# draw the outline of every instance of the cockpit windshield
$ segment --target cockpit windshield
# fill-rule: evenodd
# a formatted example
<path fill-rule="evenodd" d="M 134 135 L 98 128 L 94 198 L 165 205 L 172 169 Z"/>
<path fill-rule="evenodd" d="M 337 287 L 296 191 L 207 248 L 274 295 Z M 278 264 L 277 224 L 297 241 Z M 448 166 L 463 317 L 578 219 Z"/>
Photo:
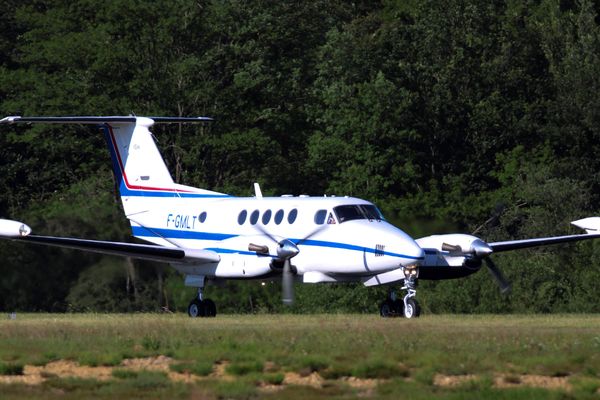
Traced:
<path fill-rule="evenodd" d="M 339 222 L 341 223 L 352 220 L 364 219 L 382 221 L 380 220 L 384 220 L 383 216 L 377 207 L 373 205 L 343 205 L 334 207 L 334 211 L 336 215 Z"/>

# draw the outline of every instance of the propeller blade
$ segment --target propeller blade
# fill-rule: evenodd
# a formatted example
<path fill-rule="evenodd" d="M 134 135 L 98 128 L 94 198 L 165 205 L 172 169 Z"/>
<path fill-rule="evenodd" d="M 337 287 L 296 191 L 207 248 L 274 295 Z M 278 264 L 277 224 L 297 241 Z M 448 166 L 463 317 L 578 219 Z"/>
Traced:
<path fill-rule="evenodd" d="M 289 259 L 284 260 L 284 265 L 282 279 L 282 299 L 284 305 L 291 305 L 294 301 L 293 277 L 290 263 Z"/>
<path fill-rule="evenodd" d="M 264 235 L 266 236 L 274 242 L 277 243 L 279 243 L 279 241 L 267 231 L 266 231 L 264 227 L 258 224 L 254 225 L 254 227 L 258 230 Z"/>
<path fill-rule="evenodd" d="M 500 270 L 490 258 L 484 258 L 489 271 L 496 280 L 500 288 L 501 293 L 504 294 L 510 292 L 511 288 L 510 284 L 503 275 Z"/>
<path fill-rule="evenodd" d="M 325 224 L 320 226 L 304 237 L 297 242 L 296 241 L 296 245 L 300 245 L 301 244 L 322 231 L 328 227 Z"/>

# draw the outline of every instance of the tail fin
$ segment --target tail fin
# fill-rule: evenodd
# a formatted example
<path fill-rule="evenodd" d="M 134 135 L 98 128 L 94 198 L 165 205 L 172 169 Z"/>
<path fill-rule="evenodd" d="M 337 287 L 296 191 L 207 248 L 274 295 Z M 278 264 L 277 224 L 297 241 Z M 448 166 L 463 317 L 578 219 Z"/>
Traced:
<path fill-rule="evenodd" d="M 175 184 L 155 144 L 148 128 L 153 124 L 152 120 L 145 118 L 136 118 L 136 123 L 126 123 L 114 122 L 101 125 L 110 151 L 113 164 L 113 171 L 117 180 L 121 196 L 138 195 L 143 195 L 148 191 L 175 192 Z"/>
<path fill-rule="evenodd" d="M 86 116 L 60 117 L 30 117 L 10 116 L 0 120 L 0 123 L 53 123 L 92 124 L 99 125 L 104 133 L 111 154 L 113 169 L 118 185 L 125 213 L 130 220 L 136 237 L 136 230 L 141 224 L 135 221 L 132 216 L 139 213 L 151 211 L 156 207 L 165 206 L 160 202 L 149 201 L 149 198 L 156 198 L 175 197 L 210 198 L 229 197 L 225 194 L 182 185 L 174 182 L 156 145 L 149 129 L 154 123 L 182 123 L 210 121 L 210 118 L 202 117 L 185 118 L 173 117 L 145 117 L 123 116 L 108 117 Z"/>

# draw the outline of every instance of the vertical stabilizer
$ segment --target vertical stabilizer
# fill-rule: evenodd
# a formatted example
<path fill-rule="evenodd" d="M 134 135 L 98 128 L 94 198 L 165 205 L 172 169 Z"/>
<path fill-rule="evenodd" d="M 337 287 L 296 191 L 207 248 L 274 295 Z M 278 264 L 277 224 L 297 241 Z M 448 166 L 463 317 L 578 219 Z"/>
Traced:
<path fill-rule="evenodd" d="M 154 123 L 153 119 L 137 117 L 135 123 L 114 123 L 101 125 L 110 149 L 113 163 L 113 169 L 122 196 L 151 194 L 149 192 L 176 192 L 177 188 L 154 141 L 149 129 Z"/>
<path fill-rule="evenodd" d="M 124 116 L 90 116 L 32 117 L 10 116 L 0 119 L 0 124 L 29 123 L 74 124 L 90 124 L 100 126 L 105 136 L 111 155 L 113 167 L 125 213 L 132 225 L 134 236 L 144 237 L 145 227 L 154 222 L 157 215 L 174 204 L 168 199 L 197 198 L 215 198 L 230 197 L 225 194 L 178 184 L 174 182 L 148 128 L 157 123 L 200 123 L 212 120 L 205 117 L 146 117 Z M 160 244 L 169 244 L 157 239 Z"/>

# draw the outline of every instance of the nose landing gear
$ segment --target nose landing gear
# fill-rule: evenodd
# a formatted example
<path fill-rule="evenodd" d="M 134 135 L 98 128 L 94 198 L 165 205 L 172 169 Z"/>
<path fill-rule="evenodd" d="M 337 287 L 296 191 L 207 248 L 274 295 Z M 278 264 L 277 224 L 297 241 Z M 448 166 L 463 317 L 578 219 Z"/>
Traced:
<path fill-rule="evenodd" d="M 419 317 L 421 309 L 419 304 L 415 298 L 416 294 L 418 271 L 418 266 L 406 266 L 404 269 L 405 280 L 404 278 L 404 285 L 400 290 L 406 290 L 406 293 L 402 300 L 398 300 L 394 290 L 390 290 L 388 297 L 385 301 L 380 304 L 380 316 L 386 318 L 403 316 L 409 319 Z"/>

